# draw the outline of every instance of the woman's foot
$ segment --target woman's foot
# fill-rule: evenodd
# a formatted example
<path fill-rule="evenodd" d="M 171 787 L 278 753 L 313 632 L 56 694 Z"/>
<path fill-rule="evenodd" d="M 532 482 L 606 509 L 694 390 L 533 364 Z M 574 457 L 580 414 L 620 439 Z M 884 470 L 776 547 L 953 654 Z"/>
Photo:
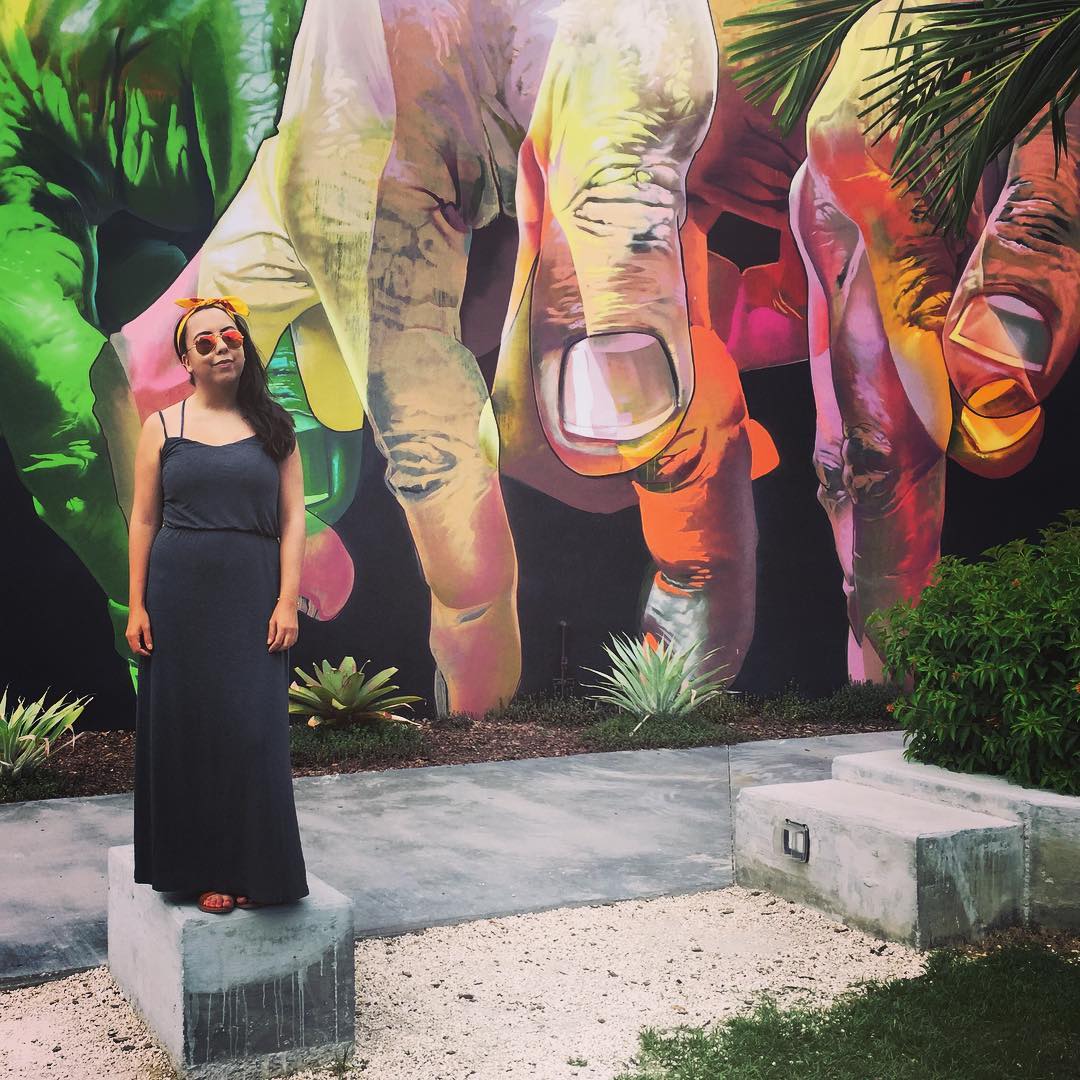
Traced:
<path fill-rule="evenodd" d="M 201 893 L 198 897 L 198 906 L 200 910 L 209 913 L 217 913 L 222 914 L 232 912 L 234 905 L 234 899 L 232 895 L 211 891 Z"/>
<path fill-rule="evenodd" d="M 263 906 L 262 904 L 246 896 L 237 896 L 235 902 L 237 907 L 243 909 L 248 909 L 257 908 Z"/>

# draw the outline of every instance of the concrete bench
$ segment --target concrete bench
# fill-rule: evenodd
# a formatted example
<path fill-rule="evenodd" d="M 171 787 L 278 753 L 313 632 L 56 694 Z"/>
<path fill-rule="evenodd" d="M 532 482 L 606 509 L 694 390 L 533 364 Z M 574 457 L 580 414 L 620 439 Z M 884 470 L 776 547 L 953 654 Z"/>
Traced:
<path fill-rule="evenodd" d="M 905 761 L 901 749 L 838 756 L 832 764 L 832 778 L 945 805 L 986 813 L 1002 819 L 1019 822 L 1023 829 L 1025 845 L 1023 912 L 1025 924 L 1066 929 L 1080 929 L 1080 797 L 1021 787 L 1000 777 L 978 774 L 965 774 L 922 763 Z"/>
<path fill-rule="evenodd" d="M 353 1054 L 355 1026 L 353 907 L 349 899 L 309 873 L 309 896 L 296 903 L 219 915 L 201 912 L 192 900 L 177 902 L 133 880 L 134 850 L 132 845 L 108 849 L 108 967 L 123 992 L 163 1045 L 179 1075 L 192 1080 L 234 1080 L 278 1076 L 347 1060 Z"/>
<path fill-rule="evenodd" d="M 743 788 L 737 797 L 735 821 L 736 882 L 747 887 L 759 887 L 824 911 L 864 930 L 923 949 L 977 938 L 995 928 L 1019 922 L 1023 875 L 1023 833 L 1017 822 L 833 779 Z"/>

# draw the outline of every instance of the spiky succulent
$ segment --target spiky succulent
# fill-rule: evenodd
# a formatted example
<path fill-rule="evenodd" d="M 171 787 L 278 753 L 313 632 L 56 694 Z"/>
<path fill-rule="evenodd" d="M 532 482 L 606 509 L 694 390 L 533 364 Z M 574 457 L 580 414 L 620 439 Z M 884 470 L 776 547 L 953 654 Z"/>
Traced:
<path fill-rule="evenodd" d="M 395 710 L 411 708 L 412 703 L 422 701 L 421 697 L 398 694 L 399 687 L 388 682 L 399 670 L 394 667 L 386 668 L 369 678 L 365 677 L 366 661 L 358 668 L 353 657 L 345 657 L 337 668 L 326 661 L 313 665 L 314 677 L 298 667 L 294 669 L 305 685 L 294 682 L 289 687 L 289 714 L 307 716 L 307 725 L 311 727 L 339 727 L 348 724 L 390 722 L 420 727 L 418 722 L 400 714 Z"/>
<path fill-rule="evenodd" d="M 663 720 L 681 719 L 704 702 L 719 695 L 730 678 L 718 676 L 719 668 L 705 671 L 704 666 L 716 651 L 700 655 L 698 647 L 682 650 L 667 642 L 647 635 L 645 639 L 636 641 L 624 635 L 612 635 L 611 644 L 602 646 L 612 664 L 610 672 L 586 669 L 599 677 L 600 683 L 589 686 L 600 693 L 590 695 L 592 700 L 614 706 L 622 713 L 639 719 L 636 729 L 651 717 Z"/>
<path fill-rule="evenodd" d="M 31 771 L 47 758 L 54 742 L 70 729 L 82 713 L 87 703 L 93 699 L 89 696 L 66 703 L 66 696 L 46 708 L 44 703 L 48 690 L 35 702 L 27 705 L 21 696 L 9 716 L 7 702 L 7 687 L 0 699 L 0 777 L 17 779 L 25 772 Z"/>

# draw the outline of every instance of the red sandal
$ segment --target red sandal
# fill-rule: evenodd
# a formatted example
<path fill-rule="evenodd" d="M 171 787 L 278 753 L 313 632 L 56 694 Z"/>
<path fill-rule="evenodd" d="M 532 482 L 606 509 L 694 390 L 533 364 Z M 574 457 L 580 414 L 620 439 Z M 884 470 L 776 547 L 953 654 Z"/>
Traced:
<path fill-rule="evenodd" d="M 231 895 L 211 890 L 199 894 L 197 903 L 200 910 L 207 913 L 218 914 L 226 914 L 232 911 L 235 903 L 234 899 Z M 216 906 L 208 906 L 207 899 L 213 896 L 217 896 L 224 897 L 227 903 Z"/>

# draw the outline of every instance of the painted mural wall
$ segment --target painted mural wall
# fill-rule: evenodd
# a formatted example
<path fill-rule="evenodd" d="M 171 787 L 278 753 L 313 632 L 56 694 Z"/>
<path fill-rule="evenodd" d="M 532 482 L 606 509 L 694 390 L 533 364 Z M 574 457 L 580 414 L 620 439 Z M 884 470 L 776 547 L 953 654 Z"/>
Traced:
<path fill-rule="evenodd" d="M 870 611 L 920 592 L 943 550 L 968 554 L 1039 528 L 1077 500 L 1074 434 L 1080 390 L 1067 372 L 1080 338 L 1077 159 L 1052 176 L 1050 131 L 1015 151 L 985 183 L 963 238 L 937 232 L 891 183 L 889 145 L 865 138 L 858 102 L 876 62 L 864 46 L 888 38 L 890 3 L 858 22 L 806 120 L 787 136 L 735 86 L 727 19 L 754 6 L 743 0 L 290 0 L 6 0 L 0 16 L 0 473 L 4 631 L 0 681 L 35 697 L 47 685 L 97 695 L 91 726 L 132 726 L 134 666 L 127 647 L 127 530 L 135 446 L 143 420 L 192 391 L 170 343 L 179 296 L 241 295 L 275 395 L 296 421 L 305 476 L 307 535 L 296 664 L 351 654 L 401 666 L 406 686 L 442 708 L 477 712 L 600 661 L 600 642 L 619 630 L 707 650 L 748 688 L 825 688 L 881 671 L 864 623 Z"/>

